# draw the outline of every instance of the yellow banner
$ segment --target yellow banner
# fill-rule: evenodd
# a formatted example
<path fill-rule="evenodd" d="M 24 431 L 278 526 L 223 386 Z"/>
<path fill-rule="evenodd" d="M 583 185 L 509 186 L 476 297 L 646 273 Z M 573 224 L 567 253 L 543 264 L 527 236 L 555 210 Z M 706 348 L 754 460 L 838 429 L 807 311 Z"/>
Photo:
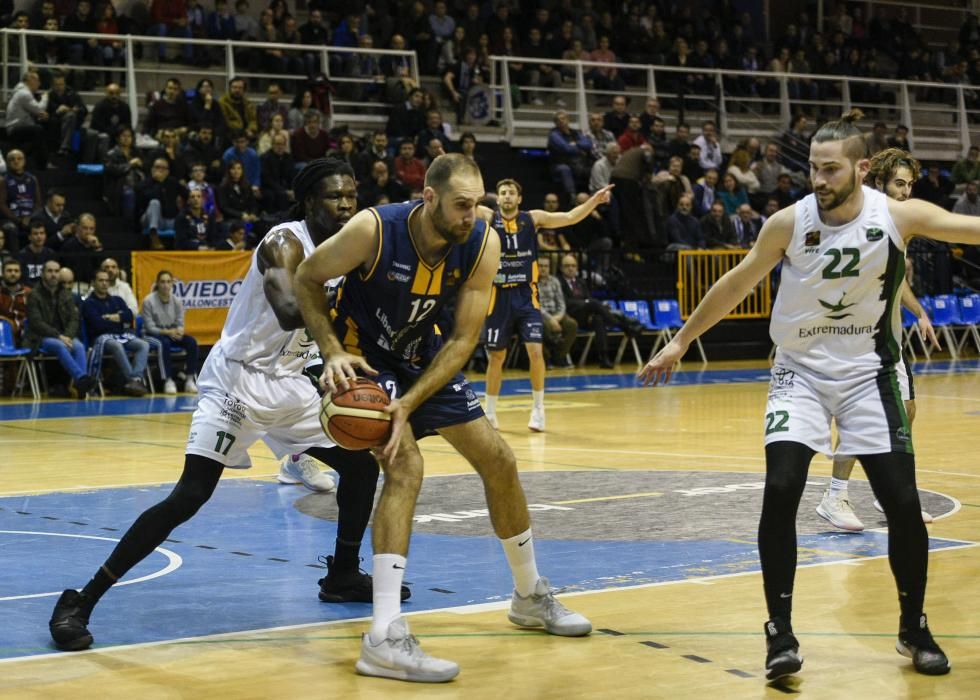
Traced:
<path fill-rule="evenodd" d="M 185 312 L 185 329 L 187 334 L 195 337 L 200 344 L 212 345 L 219 339 L 229 308 L 249 268 L 252 252 L 222 252 L 210 251 L 192 252 L 172 251 L 150 252 L 138 251 L 132 253 L 132 287 L 140 303 L 151 292 L 159 271 L 167 269 L 174 277 L 174 296 L 180 300 Z"/>

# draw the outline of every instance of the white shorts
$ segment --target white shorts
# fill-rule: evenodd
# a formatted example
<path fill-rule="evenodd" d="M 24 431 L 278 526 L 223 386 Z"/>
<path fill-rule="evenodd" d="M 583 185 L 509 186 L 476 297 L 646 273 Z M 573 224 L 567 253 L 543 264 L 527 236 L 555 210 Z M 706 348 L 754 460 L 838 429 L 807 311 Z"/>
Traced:
<path fill-rule="evenodd" d="M 896 452 L 913 453 L 911 434 L 904 403 L 908 394 L 908 384 L 904 366 L 899 366 L 873 374 L 837 379 L 818 374 L 777 356 L 777 362 L 772 369 L 765 420 L 765 443 L 789 441 L 805 444 L 817 452 L 830 456 L 834 453 L 831 444 L 831 419 L 835 419 L 840 441 L 836 453 L 844 455 L 858 455 Z"/>
<path fill-rule="evenodd" d="M 229 468 L 250 468 L 251 462 L 247 449 L 258 440 L 263 440 L 279 459 L 289 453 L 300 453 L 313 446 L 334 447 L 325 435 L 319 421 L 320 398 L 308 378 L 302 375 L 279 377 L 249 368 L 237 361 L 228 359 L 216 348 L 208 358 L 198 379 L 199 399 L 191 423 L 186 452 L 212 459 Z"/>

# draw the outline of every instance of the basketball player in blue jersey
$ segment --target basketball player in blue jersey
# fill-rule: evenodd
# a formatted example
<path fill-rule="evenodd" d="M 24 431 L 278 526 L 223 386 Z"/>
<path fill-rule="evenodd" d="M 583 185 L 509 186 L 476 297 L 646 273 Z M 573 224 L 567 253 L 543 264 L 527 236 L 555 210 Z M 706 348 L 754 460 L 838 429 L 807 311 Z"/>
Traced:
<path fill-rule="evenodd" d="M 246 469 L 252 464 L 246 449 L 260 438 L 280 457 L 290 452 L 308 452 L 341 473 L 337 497 L 339 509 L 335 555 L 328 558 L 328 575 L 321 580 L 320 599 L 329 602 L 369 602 L 372 598 L 370 577 L 358 570 L 360 543 L 370 517 L 380 468 L 369 451 L 351 452 L 328 443 L 319 424 L 320 401 L 315 387 L 303 373 L 308 356 L 317 352 L 304 328 L 293 291 L 293 276 L 300 261 L 356 212 L 356 190 L 351 168 L 335 158 L 311 161 L 293 182 L 298 204 L 292 221 L 274 227 L 257 248 L 249 270 L 234 301 L 219 340 L 210 353 L 200 374 L 198 407 L 193 415 L 182 475 L 168 498 L 145 511 L 124 535 L 111 554 L 82 591 L 66 590 L 57 602 L 49 627 L 55 643 L 61 650 L 83 650 L 93 643 L 87 625 L 94 606 L 113 584 L 162 543 L 176 527 L 191 518 L 211 496 L 225 467 Z M 321 304 L 325 303 L 324 289 L 320 289 Z M 408 589 L 395 593 L 407 597 Z"/>
<path fill-rule="evenodd" d="M 544 387 L 546 371 L 542 348 L 542 320 L 538 298 L 537 228 L 558 229 L 576 224 L 590 214 L 596 207 L 610 200 L 612 185 L 596 191 L 587 201 L 568 212 L 549 212 L 542 210 L 521 211 L 522 192 L 520 184 L 512 179 L 504 179 L 496 184 L 498 210 L 480 209 L 499 236 L 501 244 L 501 263 L 492 288 L 490 310 L 485 326 L 485 336 L 489 359 L 486 376 L 486 415 L 492 426 L 497 429 L 496 405 L 501 390 L 503 366 L 511 336 L 516 332 L 527 349 L 533 401 L 528 429 L 538 432 L 545 431 Z"/>
<path fill-rule="evenodd" d="M 297 268 L 296 295 L 307 327 L 320 347 L 325 366 L 320 382 L 332 393 L 362 373 L 373 377 L 389 392 L 392 433 L 382 452 L 385 481 L 373 524 L 374 610 L 370 631 L 363 636 L 358 673 L 410 681 L 439 682 L 451 680 L 460 672 L 456 663 L 425 655 L 401 614 L 398 592 L 404 575 L 414 510 L 423 477 L 423 460 L 416 440 L 437 432 L 469 461 L 483 481 L 492 525 L 502 543 L 515 583 L 508 619 L 517 624 L 564 636 L 589 635 L 591 622 L 561 605 L 537 570 L 529 513 L 512 451 L 485 419 L 479 401 L 460 371 L 479 341 L 500 259 L 500 239 L 476 211 L 485 191 L 478 165 L 459 153 L 436 157 L 427 171 L 422 201 L 385 205 L 359 212 L 338 234 L 321 245 Z M 324 282 L 341 275 L 345 277 L 332 321 L 322 302 Z M 446 339 L 436 334 L 434 325 L 445 304 L 455 299 L 454 328 Z"/>
<path fill-rule="evenodd" d="M 768 218 L 751 253 L 712 287 L 678 334 L 638 374 L 644 384 L 666 381 L 691 342 L 731 312 L 776 264 L 783 262 L 781 284 L 772 314 L 770 333 L 778 348 L 770 382 L 765 429 L 767 473 L 758 540 L 765 595 L 770 618 L 764 627 L 767 640 L 766 672 L 770 680 L 800 671 L 803 660 L 790 622 L 797 553 L 795 521 L 810 462 L 816 452 L 831 454 L 830 418 L 837 420 L 840 453 L 858 456 L 886 516 L 889 530 L 889 562 L 898 587 L 901 612 L 896 650 L 912 659 L 917 672 L 936 676 L 950 672 L 950 662 L 930 632 L 923 609 L 928 565 L 928 541 L 916 486 L 913 444 L 897 375 L 901 361 L 901 325 L 899 297 L 904 274 L 906 244 L 915 236 L 974 245 L 980 244 L 980 219 L 954 214 L 923 200 L 898 201 L 862 184 L 870 168 L 866 143 L 855 123 L 861 112 L 855 109 L 839 120 L 825 123 L 813 136 L 808 159 L 814 193 Z"/>
<path fill-rule="evenodd" d="M 865 183 L 899 202 L 909 199 L 914 182 L 920 177 L 921 169 L 920 163 L 909 152 L 896 148 L 889 148 L 877 153 L 871 158 L 870 167 Z M 835 453 L 833 458 L 832 477 L 829 486 L 816 510 L 818 514 L 836 527 L 849 531 L 861 531 L 865 527 L 853 510 L 848 497 L 848 480 L 857 460 L 854 456 Z M 907 280 L 902 283 L 901 304 L 914 314 L 923 340 L 940 350 L 940 343 L 927 313 L 916 297 Z M 905 380 L 899 372 L 900 387 L 910 425 L 914 422 L 916 411 L 914 396 L 914 384 L 909 357 L 903 356 Z M 932 515 L 922 510 L 923 522 L 932 523 Z M 874 500 L 874 506 L 881 512 L 880 501 Z"/>

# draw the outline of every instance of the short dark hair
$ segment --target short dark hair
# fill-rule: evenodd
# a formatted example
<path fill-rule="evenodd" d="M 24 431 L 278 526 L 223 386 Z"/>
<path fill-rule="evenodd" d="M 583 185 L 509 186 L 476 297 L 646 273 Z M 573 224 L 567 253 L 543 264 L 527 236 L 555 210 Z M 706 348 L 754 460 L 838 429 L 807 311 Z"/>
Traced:
<path fill-rule="evenodd" d="M 34 218 L 30 220 L 29 226 L 29 230 L 32 231 L 38 228 L 40 228 L 46 231 L 46 228 L 44 220 L 39 218 Z"/>
<path fill-rule="evenodd" d="M 47 195 L 47 201 L 50 201 L 53 197 L 57 196 L 61 196 L 62 198 L 66 198 L 64 191 L 58 188 L 52 188 Z"/>
<path fill-rule="evenodd" d="M 505 186 L 513 186 L 517 191 L 519 196 L 522 195 L 522 188 L 520 184 L 515 180 L 511 178 L 507 178 L 501 180 L 497 182 L 495 188 L 495 192 L 499 192 L 500 189 Z"/>
<path fill-rule="evenodd" d="M 453 175 L 460 174 L 473 174 L 480 175 L 480 169 L 470 158 L 458 153 L 442 154 L 434 159 L 426 172 L 424 183 L 425 187 L 430 187 L 441 194 L 445 189 Z"/>

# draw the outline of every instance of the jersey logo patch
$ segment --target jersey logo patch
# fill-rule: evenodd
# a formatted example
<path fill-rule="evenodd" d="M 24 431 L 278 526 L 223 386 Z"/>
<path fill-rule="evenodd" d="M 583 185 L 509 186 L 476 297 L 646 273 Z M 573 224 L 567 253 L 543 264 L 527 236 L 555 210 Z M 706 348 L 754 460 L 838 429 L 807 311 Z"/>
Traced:
<path fill-rule="evenodd" d="M 808 248 L 811 247 L 815 247 L 820 245 L 821 232 L 818 230 L 813 230 L 805 234 L 804 246 Z"/>
<path fill-rule="evenodd" d="M 818 300 L 821 305 L 829 311 L 826 317 L 833 320 L 841 320 L 854 314 L 848 313 L 841 313 L 850 307 L 855 305 L 854 303 L 848 304 L 844 304 L 844 294 L 842 294 L 840 301 L 836 303 L 830 303 L 823 300 Z"/>
<path fill-rule="evenodd" d="M 876 227 L 872 227 L 866 230 L 866 236 L 868 241 L 877 241 L 882 239 L 884 235 L 883 229 Z"/>

